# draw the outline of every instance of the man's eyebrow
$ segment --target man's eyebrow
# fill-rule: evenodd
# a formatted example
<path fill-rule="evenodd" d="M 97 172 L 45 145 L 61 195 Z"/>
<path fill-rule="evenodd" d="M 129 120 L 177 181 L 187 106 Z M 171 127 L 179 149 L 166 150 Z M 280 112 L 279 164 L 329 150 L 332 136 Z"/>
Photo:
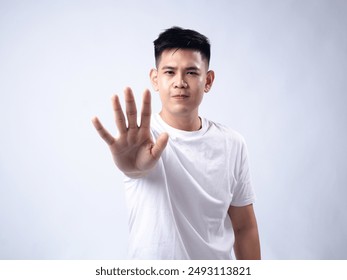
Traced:
<path fill-rule="evenodd" d="M 165 70 L 176 70 L 177 68 L 178 67 L 168 66 L 164 66 L 160 69 Z M 184 69 L 190 71 L 188 70 L 192 70 L 199 71 L 201 69 L 195 66 L 191 66 Z"/>
<path fill-rule="evenodd" d="M 165 70 L 174 70 L 177 68 L 170 66 L 164 66 L 160 69 Z"/>
<path fill-rule="evenodd" d="M 200 68 L 193 66 L 185 68 L 185 70 L 192 70 L 199 71 L 200 69 Z"/>

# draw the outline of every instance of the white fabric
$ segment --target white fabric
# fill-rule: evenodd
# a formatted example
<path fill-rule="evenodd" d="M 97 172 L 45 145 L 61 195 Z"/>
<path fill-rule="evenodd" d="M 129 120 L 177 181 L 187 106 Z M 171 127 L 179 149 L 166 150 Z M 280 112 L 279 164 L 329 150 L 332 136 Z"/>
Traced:
<path fill-rule="evenodd" d="M 236 132 L 225 127 L 202 118 L 202 128 L 198 131 L 191 132 L 178 130 L 166 124 L 158 114 L 152 116 L 151 125 L 152 135 L 156 139 L 161 132 L 168 132 L 170 137 L 168 144 L 156 166 L 146 177 L 139 179 L 125 178 L 126 196 L 129 209 L 129 259 L 231 259 L 232 248 L 234 241 L 234 236 L 228 212 L 229 206 L 245 206 L 253 203 L 255 198 L 251 184 L 247 156 L 247 150 L 243 138 Z"/>

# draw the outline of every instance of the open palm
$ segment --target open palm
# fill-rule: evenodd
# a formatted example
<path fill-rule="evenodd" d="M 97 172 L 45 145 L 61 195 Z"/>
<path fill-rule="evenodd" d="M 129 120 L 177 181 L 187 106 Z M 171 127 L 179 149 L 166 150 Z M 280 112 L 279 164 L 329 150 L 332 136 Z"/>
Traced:
<path fill-rule="evenodd" d="M 155 143 L 151 136 L 150 129 L 151 107 L 151 96 L 149 90 L 145 90 L 143 96 L 140 127 L 137 124 L 137 111 L 134 97 L 131 89 L 127 87 L 124 91 L 125 96 L 126 112 L 128 125 L 117 95 L 112 97 L 112 102 L 116 125 L 120 134 L 117 138 L 113 137 L 103 126 L 97 117 L 94 117 L 92 121 L 99 134 L 108 145 L 111 151 L 114 161 L 117 166 L 123 173 L 132 178 L 137 178 L 146 175 L 154 166 L 159 159 L 162 152 L 165 148 L 168 141 L 168 134 L 164 133 L 160 135 Z"/>

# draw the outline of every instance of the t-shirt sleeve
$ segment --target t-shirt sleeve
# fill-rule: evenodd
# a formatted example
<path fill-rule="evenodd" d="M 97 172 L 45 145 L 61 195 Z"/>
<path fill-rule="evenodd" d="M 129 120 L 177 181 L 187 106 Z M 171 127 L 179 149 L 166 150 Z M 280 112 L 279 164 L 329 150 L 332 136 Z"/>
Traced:
<path fill-rule="evenodd" d="M 248 154 L 248 150 L 245 142 L 242 138 L 238 163 L 237 174 L 235 174 L 236 180 L 236 184 L 233 190 L 233 196 L 230 205 L 239 207 L 249 205 L 255 202 L 255 193 L 252 185 L 250 172 L 249 165 Z"/>

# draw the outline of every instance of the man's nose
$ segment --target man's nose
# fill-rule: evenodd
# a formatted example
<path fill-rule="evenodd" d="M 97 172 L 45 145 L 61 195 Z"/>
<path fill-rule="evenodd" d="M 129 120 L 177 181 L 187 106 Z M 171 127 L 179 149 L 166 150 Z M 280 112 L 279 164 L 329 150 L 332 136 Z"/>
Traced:
<path fill-rule="evenodd" d="M 183 75 L 177 75 L 176 80 L 175 78 L 175 82 L 174 84 L 175 88 L 187 88 L 188 85 L 185 81 Z"/>

